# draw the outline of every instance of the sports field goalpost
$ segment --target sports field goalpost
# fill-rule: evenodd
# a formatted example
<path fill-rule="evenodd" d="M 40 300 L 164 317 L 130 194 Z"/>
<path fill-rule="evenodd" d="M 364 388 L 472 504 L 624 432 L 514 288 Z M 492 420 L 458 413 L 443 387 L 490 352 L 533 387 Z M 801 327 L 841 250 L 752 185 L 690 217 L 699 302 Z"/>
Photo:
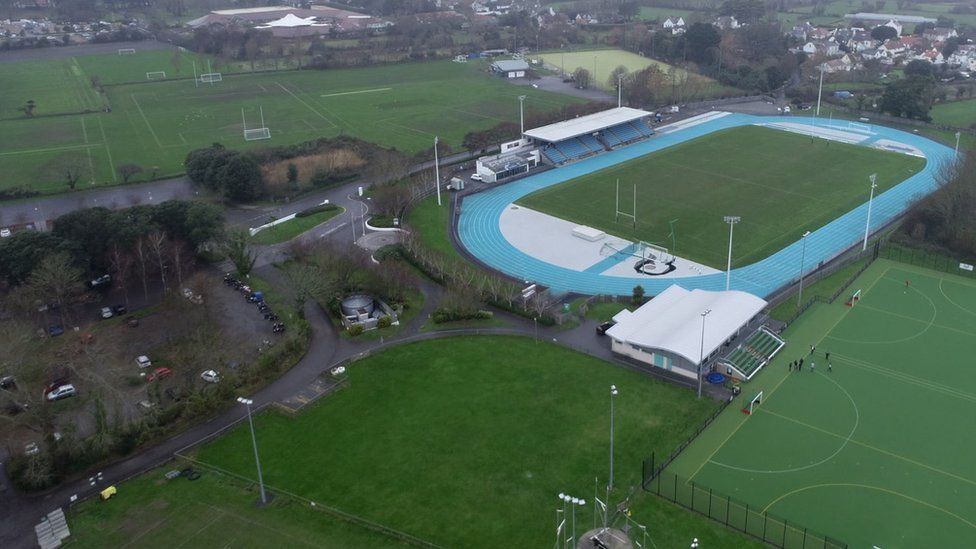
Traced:
<path fill-rule="evenodd" d="M 208 83 L 212 85 L 217 82 L 222 82 L 222 73 L 213 71 L 209 58 L 207 61 L 207 72 L 201 73 L 198 77 L 195 61 L 192 62 L 195 86 L 198 87 L 200 83 Z"/>
<path fill-rule="evenodd" d="M 742 412 L 746 414 L 751 415 L 754 411 L 756 406 L 758 406 L 762 401 L 763 396 L 763 392 L 761 391 L 751 399 L 746 406 L 742 408 Z"/>
<path fill-rule="evenodd" d="M 846 303 L 847 306 L 852 307 L 858 302 L 861 296 L 862 289 L 858 289 L 852 293 Z"/>
<path fill-rule="evenodd" d="M 263 107 L 259 107 L 260 115 L 260 127 L 248 129 L 246 123 L 246 118 L 244 108 L 242 108 L 242 114 L 243 134 L 245 141 L 250 141 L 268 139 L 271 137 L 270 129 L 266 127 L 263 114 Z"/>
<path fill-rule="evenodd" d="M 151 80 L 166 79 L 166 71 L 148 71 L 146 75 L 147 80 Z"/>
<path fill-rule="evenodd" d="M 136 50 L 133 48 L 121 48 L 116 51 L 118 51 L 118 55 L 131 55 L 136 53 Z"/>
<path fill-rule="evenodd" d="M 615 223 L 619 222 L 620 216 L 629 217 L 632 221 L 633 228 L 636 229 L 637 223 L 636 217 L 637 195 L 637 188 L 636 183 L 633 188 L 633 207 L 632 212 L 624 212 L 620 210 L 620 183 L 618 178 L 616 184 L 615 213 Z"/>

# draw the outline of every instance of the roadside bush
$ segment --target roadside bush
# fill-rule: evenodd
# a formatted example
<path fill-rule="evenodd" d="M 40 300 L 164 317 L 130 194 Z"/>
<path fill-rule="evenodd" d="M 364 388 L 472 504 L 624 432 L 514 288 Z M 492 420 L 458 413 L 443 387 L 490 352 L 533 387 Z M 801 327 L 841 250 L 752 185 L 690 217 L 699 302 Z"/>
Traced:
<path fill-rule="evenodd" d="M 392 325 L 392 319 L 388 314 L 379 318 L 377 322 L 377 327 L 381 329 L 389 327 Z"/>
<path fill-rule="evenodd" d="M 434 323 L 438 324 L 455 321 L 468 320 L 474 320 L 489 319 L 493 318 L 493 314 L 489 311 L 481 310 L 472 311 L 468 310 L 453 309 L 445 307 L 438 307 L 432 314 L 432 319 Z"/>
<path fill-rule="evenodd" d="M 358 336 L 362 334 L 364 330 L 363 326 L 360 324 L 351 325 L 347 330 L 350 336 Z"/>

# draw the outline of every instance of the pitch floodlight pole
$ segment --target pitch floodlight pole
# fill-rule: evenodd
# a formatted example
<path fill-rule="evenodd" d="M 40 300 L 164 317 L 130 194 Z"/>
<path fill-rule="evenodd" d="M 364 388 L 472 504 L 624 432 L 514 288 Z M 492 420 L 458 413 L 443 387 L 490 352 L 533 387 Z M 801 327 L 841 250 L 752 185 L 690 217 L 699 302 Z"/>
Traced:
<path fill-rule="evenodd" d="M 730 225 L 730 232 L 728 252 L 727 274 L 726 279 L 726 291 L 730 290 L 730 273 L 731 269 L 732 247 L 733 229 L 735 224 L 741 221 L 741 217 L 737 216 L 725 216 L 724 221 Z"/>
<path fill-rule="evenodd" d="M 955 148 L 955 155 L 956 159 L 958 159 L 959 147 L 960 142 L 961 132 L 957 131 L 955 134 L 956 141 Z"/>
<path fill-rule="evenodd" d="M 519 103 L 520 125 L 520 139 L 524 133 L 524 101 L 527 96 L 525 95 L 518 96 Z"/>
<path fill-rule="evenodd" d="M 824 66 L 822 63 L 820 66 L 820 78 L 819 83 L 817 103 L 816 116 L 819 117 L 820 115 L 821 100 L 824 70 Z"/>
<path fill-rule="evenodd" d="M 619 221 L 619 178 L 617 178 L 616 182 L 615 215 L 615 223 Z"/>
<path fill-rule="evenodd" d="M 442 205 L 440 193 L 439 163 L 438 150 L 438 137 L 435 135 L 434 142 L 435 180 L 436 189 L 437 197 L 437 201 L 438 207 Z"/>
<path fill-rule="evenodd" d="M 247 411 L 247 415 L 250 427 L 251 436 L 257 470 L 261 501 L 262 505 L 267 504 L 267 500 L 259 458 L 258 451 L 251 413 L 251 406 L 254 400 L 238 397 L 237 401 L 245 405 Z"/>
<path fill-rule="evenodd" d="M 618 396 L 618 391 L 615 385 L 611 385 L 610 390 L 610 449 L 609 474 L 608 491 L 613 489 L 614 473 L 614 397 Z"/>
<path fill-rule="evenodd" d="M 811 234 L 810 231 L 806 231 L 801 237 L 802 245 L 799 278 L 799 288 L 797 302 L 797 307 L 799 309 L 802 297 L 803 281 L 805 254 L 806 238 Z"/>
<path fill-rule="evenodd" d="M 866 224 L 864 237 L 862 247 L 862 251 L 866 250 L 869 233 L 871 216 L 874 190 L 877 186 L 876 181 L 877 174 L 872 174 L 868 177 L 871 182 Z"/>
<path fill-rule="evenodd" d="M 703 352 L 704 348 L 705 322 L 706 317 L 712 310 L 707 309 L 701 313 L 702 322 L 702 326 L 700 350 L 700 358 L 697 370 L 698 385 L 697 386 L 697 398 L 700 399 L 702 391 L 702 368 L 704 360 Z"/>
<path fill-rule="evenodd" d="M 622 80 L 623 76 L 622 74 L 618 74 L 618 108 L 622 108 Z"/>
<path fill-rule="evenodd" d="M 197 76 L 195 61 L 192 61 L 193 70 L 194 76 L 195 87 L 199 87 L 199 80 Z"/>

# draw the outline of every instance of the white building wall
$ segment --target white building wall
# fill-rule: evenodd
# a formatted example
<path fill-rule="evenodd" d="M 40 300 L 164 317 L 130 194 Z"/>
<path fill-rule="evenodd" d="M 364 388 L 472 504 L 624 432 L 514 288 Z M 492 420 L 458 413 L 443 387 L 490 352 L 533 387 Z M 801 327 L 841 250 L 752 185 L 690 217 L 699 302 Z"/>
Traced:
<path fill-rule="evenodd" d="M 681 364 L 686 361 L 676 361 L 668 353 L 654 353 L 611 338 L 611 350 L 615 353 L 628 357 L 651 366 L 662 368 L 692 379 L 698 379 L 695 372 L 684 368 Z"/>

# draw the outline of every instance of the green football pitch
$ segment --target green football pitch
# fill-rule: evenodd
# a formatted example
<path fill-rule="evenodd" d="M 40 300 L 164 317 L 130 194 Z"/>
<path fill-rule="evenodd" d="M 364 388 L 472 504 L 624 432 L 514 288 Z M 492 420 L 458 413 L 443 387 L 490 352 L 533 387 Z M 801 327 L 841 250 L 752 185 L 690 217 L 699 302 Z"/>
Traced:
<path fill-rule="evenodd" d="M 632 240 L 642 240 L 667 247 L 677 255 L 718 268 L 725 268 L 729 230 L 722 217 L 734 214 L 742 218 L 734 233 L 733 267 L 751 264 L 797 240 L 804 231 L 817 229 L 869 199 L 869 174 L 878 173 L 879 194 L 925 167 L 923 159 L 755 126 L 746 126 L 717 132 L 539 191 L 517 201 L 521 205 Z M 637 190 L 637 226 L 623 216 L 615 223 L 616 181 L 620 182 L 620 211 L 634 212 L 633 188 Z M 676 219 L 674 240 L 668 222 Z"/>
<path fill-rule="evenodd" d="M 749 504 L 752 532 L 759 537 L 765 512 L 848 543 L 850 547 L 976 547 L 976 440 L 970 434 L 970 423 L 976 415 L 976 378 L 969 375 L 976 329 L 976 281 L 886 260 L 876 260 L 849 288 L 863 293 L 852 309 L 839 298 L 836 304 L 815 306 L 786 331 L 787 347 L 743 393 L 749 397 L 763 390 L 764 398 L 752 415 L 741 414 L 738 406 L 731 407 L 664 472 L 667 486 L 679 475 L 683 482 L 673 484 L 685 502 L 694 491 L 702 512 L 710 489 L 734 497 L 733 514 Z M 784 532 L 797 548 L 802 531 L 785 527 L 779 518 L 765 521 L 766 537 L 779 542 Z M 709 511 L 721 520 L 728 507 L 723 500 Z M 790 372 L 787 363 L 804 356 L 804 370 Z"/>
<path fill-rule="evenodd" d="M 458 147 L 466 133 L 518 119 L 518 95 L 527 95 L 527 112 L 552 110 L 581 100 L 528 87 L 516 87 L 486 73 L 481 63 L 428 62 L 356 69 L 285 71 L 239 74 L 225 73 L 219 84 L 195 86 L 189 62 L 200 58 L 181 55 L 176 66 L 170 52 L 145 52 L 144 56 L 100 56 L 59 61 L 65 68 L 56 74 L 25 73 L 20 64 L 3 65 L 4 70 L 20 71 L 25 79 L 14 98 L 5 93 L 0 106 L 6 111 L 0 122 L 0 157 L 6 169 L 0 188 L 24 186 L 47 193 L 65 190 L 62 166 L 70 160 L 86 167 L 79 186 L 118 183 L 117 166 L 132 163 L 160 176 L 182 173 L 182 162 L 189 151 L 218 141 L 231 148 L 278 146 L 345 134 L 410 153 L 432 148 L 434 137 Z M 261 111 L 271 134 L 271 139 L 247 142 L 243 138 L 242 108 L 248 128 L 260 127 Z M 39 115 L 29 120 L 15 110 L 37 87 L 48 95 L 35 98 Z M 92 102 L 109 104 L 112 111 L 48 117 L 40 113 L 87 108 Z M 104 99 L 92 94 L 89 80 L 94 73 L 106 85 Z M 149 70 L 165 70 L 170 80 L 141 81 Z M 182 73 L 183 81 L 171 78 Z"/>
<path fill-rule="evenodd" d="M 592 527 L 594 482 L 606 482 L 608 461 L 609 386 L 616 383 L 620 390 L 615 406 L 615 503 L 639 482 L 642 458 L 654 451 L 669 452 L 695 430 L 718 403 L 694 398 L 691 392 L 548 343 L 513 337 L 464 337 L 409 344 L 378 353 L 349 366 L 350 386 L 290 418 L 273 412 L 254 418 L 265 481 L 273 490 L 287 491 L 408 533 L 444 547 L 551 547 L 559 492 L 570 493 L 589 500 L 581 523 Z M 255 477 L 248 429 L 243 425 L 199 450 L 195 459 L 249 478 Z M 651 535 L 661 547 L 677 546 L 675 536 L 707 538 L 711 546 L 741 547 L 744 539 L 698 517 L 682 514 L 687 518 L 652 526 Z M 651 521 L 651 516 L 634 514 L 634 520 Z"/>

